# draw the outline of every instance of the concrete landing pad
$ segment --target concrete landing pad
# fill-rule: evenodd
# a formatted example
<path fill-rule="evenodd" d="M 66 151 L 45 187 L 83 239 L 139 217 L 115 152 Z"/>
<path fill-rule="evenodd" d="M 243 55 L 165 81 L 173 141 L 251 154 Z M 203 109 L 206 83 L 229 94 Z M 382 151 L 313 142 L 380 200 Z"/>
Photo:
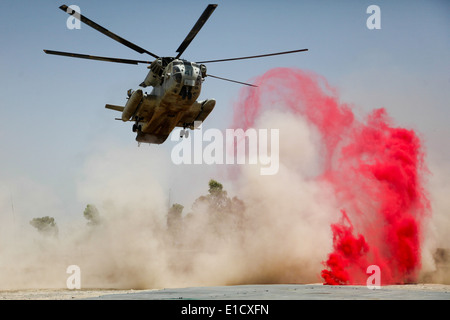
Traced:
<path fill-rule="evenodd" d="M 116 300 L 222 300 L 333 300 L 337 299 L 348 300 L 450 300 L 450 285 L 413 285 L 383 286 L 379 289 L 370 289 L 365 286 L 329 286 L 318 284 L 310 284 L 308 285 L 250 285 L 228 286 L 206 287 L 195 287 L 141 291 L 136 292 L 102 295 L 98 297 L 93 297 L 89 299 Z"/>

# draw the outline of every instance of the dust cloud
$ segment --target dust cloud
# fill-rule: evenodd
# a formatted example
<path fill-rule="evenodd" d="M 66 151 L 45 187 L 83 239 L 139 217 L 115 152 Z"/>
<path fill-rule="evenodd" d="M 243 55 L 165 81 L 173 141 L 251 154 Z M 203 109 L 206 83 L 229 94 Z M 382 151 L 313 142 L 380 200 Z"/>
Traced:
<path fill-rule="evenodd" d="M 289 108 L 294 99 L 287 90 L 285 97 L 278 95 L 273 99 L 261 99 L 258 110 L 242 109 L 236 112 L 234 127 L 280 129 L 279 172 L 271 176 L 262 176 L 257 165 L 218 165 L 218 181 L 224 185 L 212 190 L 205 182 L 203 194 L 195 194 L 196 200 L 191 203 L 182 203 L 184 210 L 170 221 L 167 191 L 173 165 L 168 164 L 170 153 L 161 148 L 119 147 L 113 144 L 98 148 L 90 154 L 76 183 L 79 202 L 96 205 L 101 219 L 98 224 L 90 224 L 80 216 L 59 227 L 57 236 L 44 236 L 27 223 L 19 225 L 10 218 L 10 200 L 6 189 L 0 189 L 0 207 L 3 212 L 0 239 L 0 289 L 65 288 L 68 275 L 65 271 L 70 264 L 81 267 L 81 288 L 146 289 L 172 287 L 244 284 L 295 283 L 315 283 L 324 281 L 321 274 L 328 256 L 333 250 L 333 234 L 330 226 L 339 222 L 341 209 L 347 205 L 341 194 L 324 174 L 337 161 L 337 156 L 329 152 L 330 148 L 339 149 L 340 143 L 348 142 L 348 136 L 339 136 L 343 127 L 331 126 L 324 132 L 303 113 L 297 113 Z M 422 220 L 421 242 L 422 274 L 433 272 L 436 268 L 432 255 L 436 247 L 448 245 L 447 231 L 449 226 L 447 193 L 442 191 L 442 181 L 433 185 L 431 199 L 432 207 L 440 208 L 437 213 Z M 277 85 L 265 76 L 258 79 L 266 94 Z M 237 109 L 254 98 L 248 91 L 242 92 Z M 324 97 L 333 100 L 336 94 L 333 88 L 325 87 Z M 190 166 L 185 164 L 183 173 L 189 177 Z M 346 105 L 344 109 L 333 111 L 346 112 L 352 108 Z M 367 195 L 361 193 L 360 202 L 367 200 Z M 309 91 L 302 99 L 312 99 Z M 194 175 L 186 180 L 197 181 Z"/>

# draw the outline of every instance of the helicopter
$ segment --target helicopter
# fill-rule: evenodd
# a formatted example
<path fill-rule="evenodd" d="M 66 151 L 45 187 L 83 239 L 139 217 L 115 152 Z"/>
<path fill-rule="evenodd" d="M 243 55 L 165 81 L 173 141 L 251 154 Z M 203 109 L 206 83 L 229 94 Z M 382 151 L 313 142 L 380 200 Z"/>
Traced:
<path fill-rule="evenodd" d="M 129 89 L 127 93 L 127 99 L 125 106 L 106 104 L 105 108 L 121 112 L 121 118 L 115 118 L 124 122 L 134 122 L 131 130 L 137 134 L 136 139 L 137 143 L 161 144 L 165 141 L 175 127 L 181 127 L 180 136 L 188 138 L 190 132 L 186 129 L 194 130 L 208 117 L 214 108 L 216 103 L 215 99 L 208 99 L 197 101 L 201 91 L 202 84 L 207 76 L 248 86 L 257 87 L 252 84 L 233 80 L 208 74 L 205 64 L 212 63 L 264 57 L 308 51 L 308 49 L 303 49 L 251 56 L 193 62 L 181 58 L 181 56 L 217 7 L 217 4 L 209 4 L 203 12 L 191 30 L 176 51 L 176 56 L 159 56 L 119 36 L 84 16 L 80 13 L 66 5 L 61 5 L 59 8 L 75 18 L 116 41 L 141 54 L 147 54 L 156 59 L 152 61 L 116 58 L 50 50 L 43 49 L 46 54 L 127 64 L 148 64 L 148 74 L 139 86 L 143 88 L 150 87 L 154 89 L 149 93 L 145 92 L 140 88 L 135 90 Z"/>

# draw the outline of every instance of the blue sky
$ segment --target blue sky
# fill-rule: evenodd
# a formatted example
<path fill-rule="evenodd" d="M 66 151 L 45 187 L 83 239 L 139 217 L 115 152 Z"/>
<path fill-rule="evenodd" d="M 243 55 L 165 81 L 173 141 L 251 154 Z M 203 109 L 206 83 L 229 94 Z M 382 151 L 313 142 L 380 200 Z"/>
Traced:
<path fill-rule="evenodd" d="M 170 161 L 171 142 L 138 150 L 130 125 L 113 120 L 118 114 L 104 108 L 105 103 L 124 104 L 127 89 L 136 89 L 147 73 L 146 65 L 134 66 L 45 55 L 42 50 L 49 49 L 125 58 L 151 60 L 149 56 L 138 54 L 83 24 L 80 30 L 69 30 L 66 26 L 68 15 L 57 8 L 62 4 L 79 5 L 82 14 L 123 37 L 161 56 L 172 56 L 209 1 L 95 1 L 79 0 L 65 3 L 61 1 L 1 0 L 0 5 L 1 48 L 0 53 L 0 105 L 3 122 L 0 127 L 0 184 L 0 204 L 1 214 L 10 214 L 12 198 L 16 213 L 27 218 L 49 214 L 60 217 L 80 214 L 86 204 L 79 191 L 80 183 L 93 156 L 110 153 L 110 148 L 130 155 L 120 155 L 124 167 L 129 168 L 138 157 L 148 159 L 150 166 L 141 170 L 158 170 L 156 159 Z M 446 1 L 302 1 L 292 0 L 268 1 L 231 0 L 215 2 L 220 5 L 183 55 L 184 59 L 197 60 L 216 59 L 306 48 L 309 52 L 285 56 L 208 65 L 209 73 L 246 82 L 276 66 L 308 69 L 324 76 L 340 91 L 342 100 L 366 111 L 384 106 L 399 125 L 416 129 L 424 137 L 430 160 L 437 168 L 450 162 L 449 140 L 450 62 L 450 3 Z M 173 200 L 182 202 L 196 197 L 206 190 L 206 185 L 215 168 L 171 168 L 160 177 L 164 189 L 171 190 Z M 242 86 L 209 78 L 203 85 L 201 98 L 216 98 L 216 107 L 204 127 L 226 129 L 232 115 L 232 106 Z M 377 4 L 381 10 L 381 30 L 369 30 L 366 26 L 367 6 Z"/>

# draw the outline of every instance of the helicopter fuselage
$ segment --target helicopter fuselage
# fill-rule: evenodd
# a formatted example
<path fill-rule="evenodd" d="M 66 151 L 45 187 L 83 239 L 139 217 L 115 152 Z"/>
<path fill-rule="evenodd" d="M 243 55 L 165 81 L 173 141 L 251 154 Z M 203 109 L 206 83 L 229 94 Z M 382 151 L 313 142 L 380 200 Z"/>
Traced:
<path fill-rule="evenodd" d="M 204 121 L 215 106 L 215 99 L 209 99 L 198 102 L 197 100 L 200 95 L 202 83 L 206 74 L 206 66 L 180 59 L 168 58 L 158 58 L 149 67 L 150 71 L 141 85 L 142 87 L 153 86 L 152 91 L 148 94 L 139 89 L 135 91 L 128 90 L 128 100 L 122 112 L 122 121 L 134 121 L 133 131 L 138 133 L 136 138 L 137 142 L 155 143 L 159 144 L 164 142 L 175 127 L 180 127 L 193 129 L 195 121 Z M 112 107 L 106 104 L 106 108 L 121 110 L 121 107 Z"/>

